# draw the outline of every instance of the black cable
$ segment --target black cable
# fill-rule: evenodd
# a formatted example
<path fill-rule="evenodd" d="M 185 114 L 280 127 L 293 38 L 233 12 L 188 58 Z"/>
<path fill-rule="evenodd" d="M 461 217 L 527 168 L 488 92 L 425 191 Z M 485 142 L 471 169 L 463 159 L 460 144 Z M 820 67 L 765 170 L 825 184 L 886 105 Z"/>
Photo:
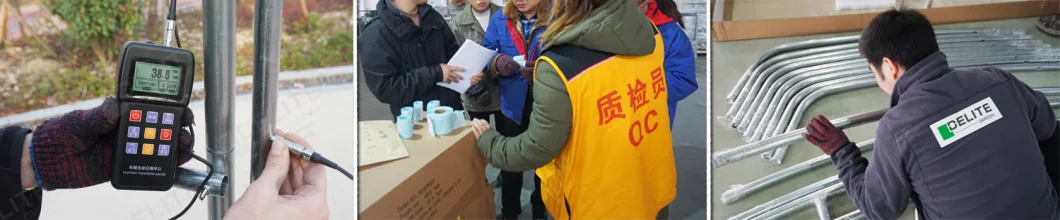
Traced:
<path fill-rule="evenodd" d="M 335 163 L 325 158 L 318 153 L 312 153 L 314 154 L 310 157 L 310 161 L 316 163 L 321 164 L 326 166 L 337 170 L 345 175 L 350 179 L 353 180 L 353 175 L 339 166 Z"/>
<path fill-rule="evenodd" d="M 209 180 L 213 175 L 213 165 L 207 161 L 203 158 L 193 154 L 191 156 L 195 159 L 207 165 L 207 174 L 204 178 L 203 182 L 201 183 L 192 199 L 186 207 L 179 213 L 169 220 L 174 220 L 180 217 L 190 209 L 201 194 L 204 193 L 205 187 Z"/>

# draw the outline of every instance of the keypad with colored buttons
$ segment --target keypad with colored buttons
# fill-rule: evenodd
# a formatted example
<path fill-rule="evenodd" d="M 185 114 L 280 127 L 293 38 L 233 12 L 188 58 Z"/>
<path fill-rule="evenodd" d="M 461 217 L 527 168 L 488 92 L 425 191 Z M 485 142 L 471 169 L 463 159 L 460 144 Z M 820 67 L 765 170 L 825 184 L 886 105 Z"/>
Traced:
<path fill-rule="evenodd" d="M 179 146 L 177 135 L 180 128 L 174 123 L 176 118 L 180 115 L 174 110 L 162 110 L 155 106 L 137 105 L 130 105 L 125 111 L 127 116 L 122 123 L 126 127 L 121 131 L 124 131 L 124 140 L 118 143 L 125 143 L 123 152 L 127 155 L 131 155 L 163 157 L 171 156 L 174 152 L 170 152 L 177 149 L 172 146 Z"/>

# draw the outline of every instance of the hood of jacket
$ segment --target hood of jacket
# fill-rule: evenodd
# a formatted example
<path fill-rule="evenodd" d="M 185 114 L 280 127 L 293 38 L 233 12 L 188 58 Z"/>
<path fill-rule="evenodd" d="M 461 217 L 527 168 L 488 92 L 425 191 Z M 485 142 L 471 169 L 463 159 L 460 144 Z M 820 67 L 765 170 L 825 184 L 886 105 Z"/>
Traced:
<path fill-rule="evenodd" d="M 569 44 L 599 51 L 622 55 L 642 56 L 652 53 L 655 46 L 653 24 L 631 0 L 611 0 L 595 9 L 581 22 L 576 24 L 567 31 L 556 36 L 542 48 L 547 49 L 555 45 Z"/>
<path fill-rule="evenodd" d="M 469 25 L 476 24 L 477 20 L 474 16 L 473 7 L 468 4 L 463 4 L 467 6 L 462 9 L 460 14 L 459 14 L 453 18 L 453 22 L 458 25 Z M 501 7 L 491 2 L 489 4 L 489 9 L 491 17 L 498 11 Z"/>

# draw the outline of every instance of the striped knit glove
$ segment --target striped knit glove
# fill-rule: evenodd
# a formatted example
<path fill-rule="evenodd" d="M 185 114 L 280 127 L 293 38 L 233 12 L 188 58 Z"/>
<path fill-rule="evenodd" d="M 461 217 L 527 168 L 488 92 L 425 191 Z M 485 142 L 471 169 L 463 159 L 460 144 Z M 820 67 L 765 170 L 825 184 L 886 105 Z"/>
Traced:
<path fill-rule="evenodd" d="M 115 143 L 119 132 L 117 128 L 120 112 L 118 99 L 111 97 L 104 100 L 103 105 L 90 109 L 73 111 L 57 118 L 50 119 L 42 123 L 33 134 L 31 149 L 33 162 L 37 175 L 38 185 L 47 190 L 87 187 L 110 181 L 110 175 L 112 166 Z M 178 161 L 181 165 L 189 160 L 194 142 L 192 134 L 186 129 L 182 129 Z M 191 126 L 194 121 L 191 110 L 185 110 L 184 125 Z"/>

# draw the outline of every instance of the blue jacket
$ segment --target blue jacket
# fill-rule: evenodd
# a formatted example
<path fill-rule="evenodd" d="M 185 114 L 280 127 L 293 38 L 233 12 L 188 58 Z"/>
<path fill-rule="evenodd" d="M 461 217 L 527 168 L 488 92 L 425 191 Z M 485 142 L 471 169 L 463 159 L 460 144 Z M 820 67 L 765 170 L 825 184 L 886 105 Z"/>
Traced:
<path fill-rule="evenodd" d="M 668 103 L 671 126 L 673 126 L 678 101 L 682 100 L 698 89 L 698 87 L 695 70 L 695 54 L 690 40 L 677 22 L 671 21 L 657 26 L 663 38 L 665 56 L 664 61 L 664 66 L 668 92 Z"/>
<path fill-rule="evenodd" d="M 529 83 L 523 79 L 518 71 L 510 76 L 498 76 L 500 91 L 502 113 L 516 122 L 521 123 L 526 99 L 528 95 Z M 508 55 L 513 57 L 522 55 L 517 48 L 516 43 L 512 38 L 507 23 L 510 19 L 501 13 L 494 13 L 490 20 L 482 43 L 484 47 L 498 52 L 494 57 L 503 54 Z M 525 39 L 529 39 L 530 46 L 526 47 L 527 53 L 531 53 L 527 58 L 528 63 L 534 62 L 541 53 L 540 48 L 539 41 L 541 34 L 545 31 L 545 27 L 533 28 L 534 22 L 527 23 L 517 22 L 516 25 L 522 25 L 523 33 L 517 33 Z M 525 32 L 530 32 L 531 37 L 527 38 Z M 486 66 L 487 71 L 493 62 Z M 499 9 L 498 12 L 504 11 Z"/>
<path fill-rule="evenodd" d="M 995 68 L 966 69 L 956 70 L 949 66 L 943 53 L 937 52 L 909 68 L 897 81 L 891 96 L 890 108 L 879 122 L 874 150 L 871 159 L 865 159 L 854 144 L 847 144 L 832 154 L 831 158 L 850 197 L 859 209 L 870 219 L 894 219 L 901 216 L 911 198 L 923 219 L 1060 219 L 1056 195 L 1047 174 L 1041 148 L 1058 148 L 1038 144 L 1053 135 L 1057 120 L 1043 94 L 1032 89 L 1009 73 Z"/>

